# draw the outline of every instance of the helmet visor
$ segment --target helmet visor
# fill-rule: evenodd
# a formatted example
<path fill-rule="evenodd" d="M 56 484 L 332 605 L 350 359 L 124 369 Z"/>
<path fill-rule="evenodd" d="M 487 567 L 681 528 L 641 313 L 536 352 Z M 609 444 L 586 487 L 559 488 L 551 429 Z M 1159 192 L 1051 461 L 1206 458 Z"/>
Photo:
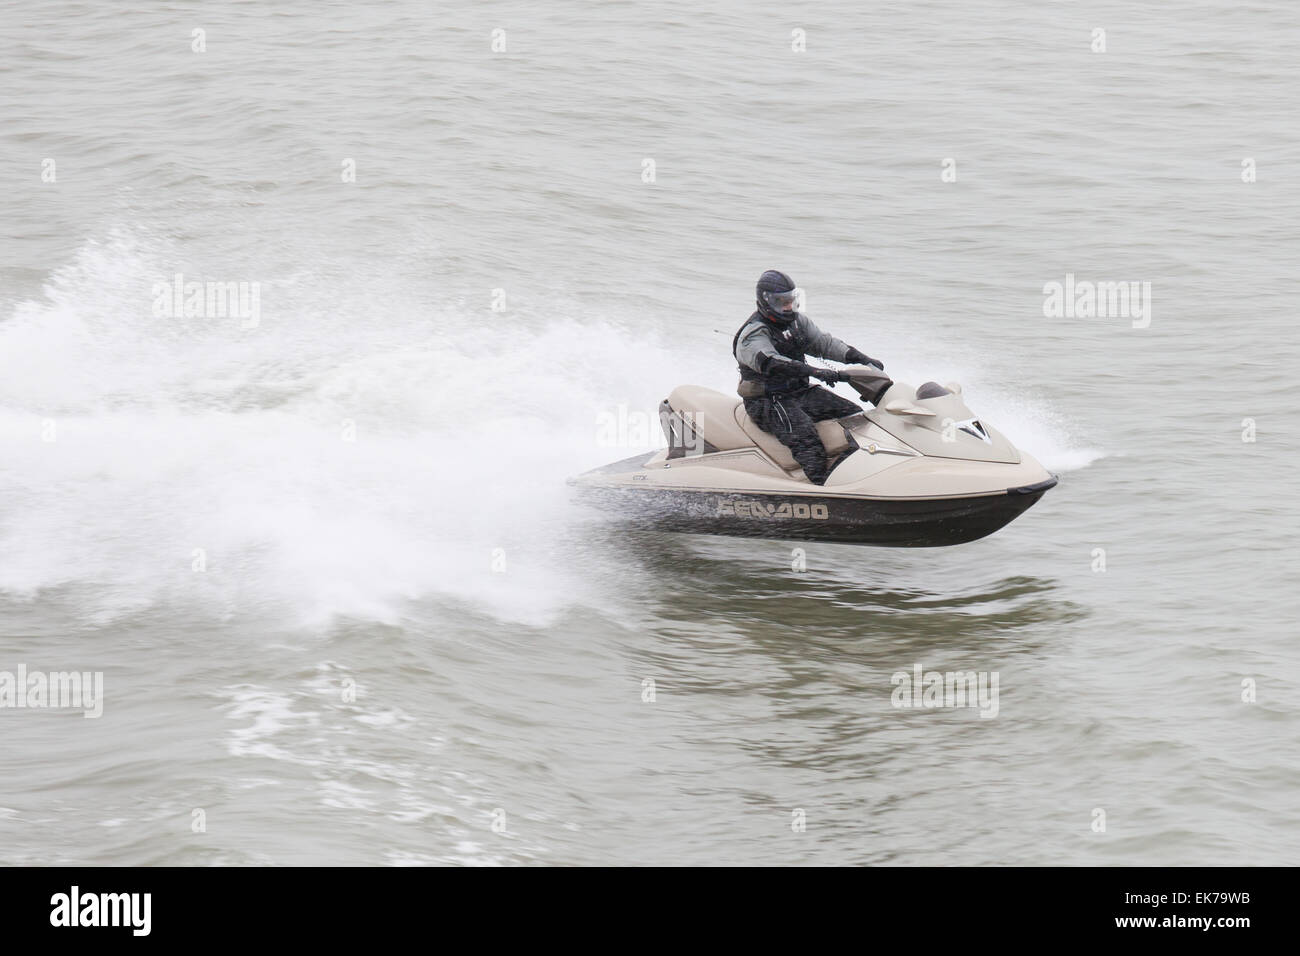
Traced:
<path fill-rule="evenodd" d="M 762 295 L 764 303 L 776 313 L 792 317 L 797 313 L 803 311 L 805 307 L 805 299 L 804 290 L 796 288 L 786 292 L 763 291 Z"/>

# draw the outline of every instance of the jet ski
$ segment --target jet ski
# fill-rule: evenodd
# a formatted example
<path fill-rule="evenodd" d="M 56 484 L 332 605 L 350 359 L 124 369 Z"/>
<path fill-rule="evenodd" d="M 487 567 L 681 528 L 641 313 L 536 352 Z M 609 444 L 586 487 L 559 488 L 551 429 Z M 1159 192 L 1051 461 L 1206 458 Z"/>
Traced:
<path fill-rule="evenodd" d="M 661 530 L 903 547 L 936 547 L 970 542 L 999 530 L 1038 501 L 1059 479 L 965 406 L 959 385 L 928 382 L 918 388 L 892 382 L 871 365 L 841 368 L 850 387 L 875 406 L 860 413 L 816 425 L 831 467 L 824 485 L 812 485 L 785 446 L 751 422 L 740 399 L 692 384 L 676 387 L 658 409 L 668 447 L 606 465 L 570 479 L 581 499 L 649 522 Z"/>

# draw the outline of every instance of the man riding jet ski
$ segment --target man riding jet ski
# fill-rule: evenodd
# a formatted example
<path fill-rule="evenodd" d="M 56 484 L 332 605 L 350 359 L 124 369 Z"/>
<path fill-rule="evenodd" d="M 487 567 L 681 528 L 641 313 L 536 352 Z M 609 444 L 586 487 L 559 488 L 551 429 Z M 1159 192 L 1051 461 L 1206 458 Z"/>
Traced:
<path fill-rule="evenodd" d="M 999 530 L 1039 500 L 1058 479 L 965 405 L 960 385 L 928 381 L 917 387 L 889 379 L 878 361 L 818 330 L 800 311 L 800 293 L 786 274 L 766 272 L 757 285 L 758 310 L 737 333 L 732 348 L 741 371 L 740 400 L 699 385 L 679 384 L 658 405 L 667 446 L 592 469 L 570 479 L 582 499 L 660 530 L 902 547 L 936 547 L 973 541 Z M 871 408 L 863 408 L 807 381 L 811 375 L 829 384 L 844 382 Z M 836 370 L 814 368 L 804 361 L 807 354 L 855 364 Z"/>
<path fill-rule="evenodd" d="M 815 423 L 861 413 L 860 406 L 808 381 L 810 376 L 829 384 L 849 380 L 840 371 L 808 365 L 805 360 L 808 354 L 842 363 L 874 366 L 883 371 L 883 363 L 821 331 L 801 310 L 804 294 L 785 273 L 770 269 L 759 278 L 756 289 L 757 310 L 745 321 L 732 342 L 741 377 L 738 391 L 750 420 L 787 447 L 811 483 L 823 486 L 829 473 L 824 446 L 816 431 Z M 894 383 L 882 377 L 879 389 L 864 398 L 874 403 Z"/>

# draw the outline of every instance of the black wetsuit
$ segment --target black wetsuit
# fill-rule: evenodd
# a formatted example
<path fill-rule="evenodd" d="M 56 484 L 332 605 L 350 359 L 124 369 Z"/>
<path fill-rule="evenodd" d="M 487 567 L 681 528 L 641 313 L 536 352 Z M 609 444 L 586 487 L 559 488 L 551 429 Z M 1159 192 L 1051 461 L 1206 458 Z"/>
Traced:
<path fill-rule="evenodd" d="M 823 484 L 827 475 L 825 448 L 814 428 L 816 422 L 849 416 L 863 411 L 860 406 L 820 386 L 810 385 L 807 379 L 814 369 L 805 362 L 808 354 L 841 362 L 866 362 L 866 355 L 821 331 L 802 313 L 789 325 L 776 324 L 756 312 L 748 318 L 732 341 L 741 376 L 740 390 L 746 412 L 754 423 L 787 446 L 811 483 Z"/>

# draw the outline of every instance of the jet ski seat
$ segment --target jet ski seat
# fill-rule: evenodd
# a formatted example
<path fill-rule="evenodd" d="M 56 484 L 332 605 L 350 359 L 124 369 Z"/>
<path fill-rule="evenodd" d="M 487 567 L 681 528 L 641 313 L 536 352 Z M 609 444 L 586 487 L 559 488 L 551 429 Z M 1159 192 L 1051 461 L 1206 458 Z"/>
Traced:
<path fill-rule="evenodd" d="M 803 473 L 787 447 L 774 436 L 760 429 L 745 412 L 742 401 L 735 398 L 701 386 L 686 385 L 677 387 L 668 397 L 669 406 L 680 415 L 693 415 L 696 427 L 703 438 L 720 451 L 731 450 L 755 445 L 785 471 L 801 477 Z M 827 458 L 831 461 L 851 446 L 840 420 L 827 420 L 816 424 L 817 433 L 826 449 Z"/>
<path fill-rule="evenodd" d="M 711 389 L 692 385 L 684 385 L 676 387 L 666 400 L 672 411 L 691 422 L 694 429 L 710 444 L 720 451 L 731 450 L 747 447 L 754 443 L 740 427 L 735 416 L 735 408 L 740 402 L 733 396 L 729 396 Z"/>
<path fill-rule="evenodd" d="M 773 435 L 759 428 L 746 413 L 742 403 L 737 402 L 734 412 L 738 423 L 752 442 L 785 471 L 803 476 L 802 470 L 788 448 Z M 834 461 L 835 457 L 849 448 L 849 440 L 839 420 L 834 419 L 816 423 L 815 428 L 818 436 L 826 450 L 827 460 Z"/>

